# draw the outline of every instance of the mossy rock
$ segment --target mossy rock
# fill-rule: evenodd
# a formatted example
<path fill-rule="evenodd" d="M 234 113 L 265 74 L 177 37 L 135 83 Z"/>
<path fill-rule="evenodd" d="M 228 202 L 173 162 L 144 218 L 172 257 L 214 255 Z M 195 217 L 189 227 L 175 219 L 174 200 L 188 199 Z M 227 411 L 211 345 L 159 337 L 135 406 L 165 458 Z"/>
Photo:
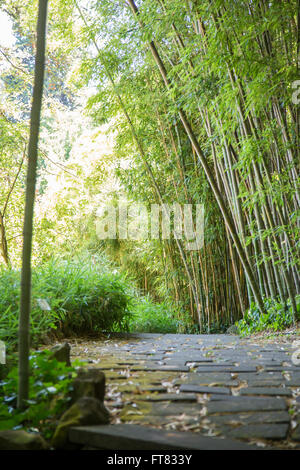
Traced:
<path fill-rule="evenodd" d="M 92 397 L 97 399 L 103 402 L 105 394 L 105 375 L 101 370 L 97 368 L 93 368 L 85 369 L 81 368 L 78 372 L 77 376 L 73 382 L 72 403 L 74 403 L 79 399 L 83 397 Z"/>
<path fill-rule="evenodd" d="M 56 429 L 52 439 L 52 445 L 56 448 L 64 448 L 68 441 L 68 432 L 70 427 L 82 425 L 87 425 L 108 424 L 110 420 L 110 415 L 108 410 L 107 410 L 102 402 L 93 397 L 82 397 L 67 410 L 62 416 Z"/>
<path fill-rule="evenodd" d="M 57 361 L 65 363 L 67 366 L 71 366 L 70 356 L 70 352 L 71 348 L 69 344 L 70 343 L 64 342 L 66 343 L 56 345 L 50 350 L 52 354 L 49 357 L 49 359 L 56 359 Z"/>
<path fill-rule="evenodd" d="M 23 430 L 4 430 L 0 432 L 0 450 L 47 450 L 48 446 L 42 437 L 38 434 L 33 433 L 29 433 Z"/>

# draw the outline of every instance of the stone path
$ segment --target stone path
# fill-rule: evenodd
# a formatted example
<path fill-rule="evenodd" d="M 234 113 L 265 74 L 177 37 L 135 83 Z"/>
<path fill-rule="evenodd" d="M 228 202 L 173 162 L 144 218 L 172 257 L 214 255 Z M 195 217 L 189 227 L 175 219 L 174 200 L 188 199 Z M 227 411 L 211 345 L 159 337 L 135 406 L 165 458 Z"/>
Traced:
<path fill-rule="evenodd" d="M 92 340 L 74 344 L 71 340 L 73 358 L 78 358 L 89 361 L 89 367 L 98 367 L 105 371 L 107 379 L 106 404 L 113 416 L 112 424 L 116 425 L 126 423 L 171 431 L 190 432 L 199 437 L 216 437 L 246 442 L 260 447 L 291 448 L 300 448 L 300 367 L 292 363 L 291 355 L 295 350 L 290 341 L 270 342 L 251 339 L 243 339 L 230 335 L 180 335 L 138 334 L 134 335 L 115 336 L 97 341 Z"/>

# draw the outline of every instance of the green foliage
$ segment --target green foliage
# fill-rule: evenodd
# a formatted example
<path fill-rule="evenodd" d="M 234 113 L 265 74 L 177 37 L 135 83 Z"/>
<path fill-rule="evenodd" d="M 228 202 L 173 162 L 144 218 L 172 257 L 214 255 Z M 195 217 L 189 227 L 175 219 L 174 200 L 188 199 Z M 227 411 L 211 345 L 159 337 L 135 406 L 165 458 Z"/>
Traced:
<path fill-rule="evenodd" d="M 63 331 L 69 334 L 78 333 L 82 334 L 109 331 L 117 329 L 126 329 L 130 313 L 129 308 L 131 299 L 128 286 L 124 278 L 116 271 L 112 273 L 100 263 L 98 265 L 96 257 L 82 258 L 72 260 L 50 261 L 41 267 L 37 273 L 41 276 L 40 287 L 45 299 L 50 301 L 61 323 Z"/>
<path fill-rule="evenodd" d="M 42 339 L 44 335 L 57 328 L 66 334 L 82 334 L 127 329 L 130 312 L 129 308 L 131 299 L 128 286 L 123 276 L 115 272 L 108 272 L 109 264 L 105 269 L 101 257 L 81 257 L 72 260 L 52 259 L 47 263 L 37 267 L 33 270 L 32 286 L 31 336 L 33 344 L 37 344 Z M 1 291 L 0 304 L 0 338 L 11 346 L 15 346 L 17 341 L 17 334 L 20 288 L 20 273 L 11 269 L 0 270 L 0 287 Z M 48 303 L 50 310 L 41 309 L 41 299 Z"/>
<path fill-rule="evenodd" d="M 238 331 L 241 336 L 246 336 L 256 332 L 261 332 L 265 330 L 280 331 L 292 326 L 293 324 L 293 316 L 290 301 L 285 305 L 272 299 L 266 299 L 264 303 L 265 307 L 265 313 L 261 314 L 256 304 L 252 303 L 250 308 L 247 311 L 243 319 L 237 322 Z M 298 319 L 300 319 L 300 295 L 295 299 L 298 300 L 297 305 Z"/>
<path fill-rule="evenodd" d="M 189 266 L 193 274 L 192 282 L 188 277 L 176 246 L 171 243 L 166 248 L 163 241 L 156 247 L 144 244 L 129 250 L 138 270 L 137 278 L 147 274 L 147 285 L 156 296 L 158 286 L 168 292 L 173 289 L 173 297 L 191 307 L 191 316 L 195 318 L 195 305 L 201 304 L 203 332 L 219 320 L 220 311 L 224 325 L 239 317 L 252 296 L 242 265 L 232 252 L 231 241 L 223 225 L 207 182 L 203 184 L 203 172 L 193 157 L 193 153 L 177 116 L 178 106 L 185 110 L 208 163 L 214 162 L 214 174 L 236 226 L 247 258 L 260 284 L 256 290 L 262 298 L 279 295 L 283 303 L 287 298 L 287 283 L 291 282 L 296 292 L 299 230 L 294 218 L 298 205 L 295 195 L 298 154 L 296 109 L 291 102 L 291 85 L 298 71 L 293 59 L 297 49 L 297 26 L 294 20 L 297 14 L 297 2 L 252 2 L 251 7 L 243 2 L 222 1 L 184 2 L 173 0 L 162 2 L 144 0 L 138 3 L 141 27 L 122 2 L 113 5 L 107 0 L 95 3 L 84 15 L 88 25 L 82 31 L 84 58 L 80 78 L 86 77 L 86 84 L 98 83 L 97 89 L 89 101 L 89 111 L 98 126 L 104 118 L 114 116 L 113 129 L 116 134 L 115 153 L 120 162 L 130 155 L 130 165 L 120 166 L 117 176 L 131 199 L 143 202 L 154 200 L 152 184 L 134 143 L 131 131 L 113 94 L 112 86 L 103 77 L 104 68 L 100 58 L 104 57 L 108 68 L 116 83 L 141 145 L 145 149 L 155 181 L 165 201 L 205 203 L 205 248 Z M 169 82 L 168 92 L 163 88 L 161 78 L 146 47 L 148 41 L 153 39 L 165 66 Z M 94 38 L 101 52 L 92 58 L 88 46 L 94 47 Z M 150 253 L 156 272 L 149 273 L 149 263 L 142 264 Z M 191 294 L 191 283 L 199 292 L 197 300 Z M 282 274 L 289 269 L 293 274 L 290 281 Z M 270 273 L 272 264 L 271 276 L 261 282 L 265 272 Z"/>
<path fill-rule="evenodd" d="M 202 332 L 204 334 L 219 334 L 226 333 L 226 330 L 230 327 L 230 323 L 228 322 L 219 322 L 215 321 L 210 324 L 206 324 Z"/>
<path fill-rule="evenodd" d="M 46 439 L 50 439 L 56 427 L 56 421 L 67 408 L 70 400 L 70 393 L 72 390 L 72 382 L 76 376 L 76 369 L 81 363 L 74 361 L 73 366 L 68 367 L 63 363 L 49 358 L 51 351 L 35 351 L 30 358 L 30 393 L 24 410 L 17 409 L 18 369 L 17 367 L 12 368 L 6 377 L 0 384 L 0 430 L 11 429 L 22 429 L 42 432 Z"/>
<path fill-rule="evenodd" d="M 132 310 L 133 316 L 129 323 L 129 330 L 132 332 L 159 333 L 177 333 L 183 325 L 181 321 L 175 318 L 175 310 L 174 305 L 172 306 L 165 303 L 158 304 L 152 302 L 149 296 L 138 299 L 135 303 Z"/>
<path fill-rule="evenodd" d="M 293 83 L 299 76 L 296 60 L 298 43 L 297 2 L 235 2 L 224 0 L 195 2 L 142 0 L 138 3 L 142 29 L 125 2 L 91 1 L 83 10 L 83 22 L 73 0 L 53 0 L 49 6 L 48 51 L 45 106 L 42 119 L 39 178 L 35 225 L 33 263 L 46 262 L 55 254 L 69 258 L 83 249 L 105 250 L 121 271 L 130 275 L 140 291 L 149 293 L 161 306 L 151 306 L 149 298 L 134 306 L 136 328 L 155 329 L 164 315 L 165 300 L 171 298 L 189 314 L 187 329 L 205 332 L 219 331 L 240 317 L 253 298 L 243 266 L 236 252 L 204 173 L 178 116 L 178 106 L 184 110 L 221 192 L 254 275 L 261 298 L 280 299 L 278 310 L 274 299 L 260 320 L 252 304 L 244 328 L 262 328 L 270 324 L 280 328 L 285 321 L 286 312 L 283 306 L 292 290 L 298 293 L 299 263 L 299 200 L 296 196 L 299 158 L 298 105 L 292 101 Z M 19 266 L 24 200 L 24 163 L 12 192 L 12 183 L 18 171 L 26 142 L 29 95 L 32 85 L 34 31 L 37 1 L 3 0 L 0 6 L 12 16 L 18 42 L 5 52 L 8 59 L 0 78 L 2 82 L 0 124 L 2 173 L 0 177 L 0 215 L 7 206 L 3 219 L 4 232 L 0 237 L 0 255 L 7 244 L 9 259 L 14 267 Z M 113 195 L 149 205 L 157 201 L 157 187 L 165 202 L 205 204 L 205 247 L 196 253 L 185 252 L 185 261 L 174 240 L 130 241 L 126 240 L 100 241 L 96 235 L 96 210 Z M 104 311 L 106 319 L 111 308 L 117 313 L 112 328 L 125 328 L 127 320 L 117 321 L 124 306 L 123 277 L 113 285 L 106 271 L 104 286 L 96 284 L 102 296 L 103 288 L 114 300 L 107 304 L 97 300 L 91 282 L 85 294 L 78 287 L 77 278 L 72 269 L 71 278 L 58 274 L 67 288 L 54 296 L 46 281 L 35 297 L 47 299 L 52 312 L 41 312 L 34 303 L 32 325 L 34 338 L 53 324 L 71 332 L 108 327 L 106 323 L 99 325 L 97 310 Z M 17 317 L 16 300 L 12 303 L 0 300 L 1 326 L 15 342 Z M 152 38 L 164 63 L 170 84 L 167 92 L 147 45 Z M 155 181 L 155 187 L 133 138 L 131 125 L 135 131 Z M 101 137 L 103 123 L 109 123 L 113 138 L 109 145 Z M 130 126 L 108 77 L 108 70 L 130 118 Z M 78 108 L 71 111 L 73 104 L 73 86 L 83 91 Z M 123 295 L 114 295 L 123 286 Z M 165 323 L 174 324 L 165 314 Z M 168 328 L 182 329 L 182 324 Z M 6 280 L 2 284 L 5 298 Z"/>
<path fill-rule="evenodd" d="M 133 315 L 129 322 L 129 331 L 132 332 L 157 333 L 175 333 L 198 334 L 200 333 L 198 324 L 192 322 L 187 312 L 170 300 L 159 303 L 160 302 L 154 302 L 149 295 L 148 296 L 136 298 L 131 311 Z M 224 333 L 230 324 L 213 322 L 209 325 L 206 324 L 202 332 L 205 334 L 211 334 Z"/>

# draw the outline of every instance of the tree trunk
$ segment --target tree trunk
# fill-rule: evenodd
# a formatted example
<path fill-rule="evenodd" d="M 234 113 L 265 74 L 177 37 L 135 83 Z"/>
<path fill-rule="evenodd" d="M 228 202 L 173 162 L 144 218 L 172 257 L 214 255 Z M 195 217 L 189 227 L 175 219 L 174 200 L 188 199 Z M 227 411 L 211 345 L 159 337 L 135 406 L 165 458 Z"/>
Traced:
<path fill-rule="evenodd" d="M 22 269 L 21 276 L 21 294 L 19 324 L 19 377 L 18 400 L 18 407 L 23 408 L 29 394 L 29 349 L 30 345 L 29 334 L 31 299 L 31 262 L 32 240 L 33 215 L 36 183 L 36 174 L 40 120 L 45 66 L 44 62 L 45 54 L 47 10 L 47 4 L 48 0 L 39 0 L 37 28 L 37 38 L 33 97 L 30 120 L 30 133 L 28 151 L 28 162 L 26 186 L 26 194 L 23 237 Z"/>
<path fill-rule="evenodd" d="M 227 210 L 226 205 L 216 183 L 213 175 L 211 171 L 197 139 L 189 122 L 183 110 L 178 107 L 178 113 L 186 133 L 195 151 L 205 173 L 208 181 L 217 201 L 218 205 L 233 241 L 241 262 L 242 263 L 254 296 L 262 314 L 264 311 L 264 304 L 254 275 L 251 267 L 248 262 L 246 255 L 234 226 L 234 224 Z M 160 72 L 166 87 L 169 88 L 170 84 L 167 76 L 167 72 L 153 41 L 149 41 L 149 47 Z M 133 13 L 136 17 L 141 27 L 144 26 L 138 17 L 139 11 L 133 0 L 128 0 L 128 3 Z"/>
<path fill-rule="evenodd" d="M 7 243 L 5 227 L 4 222 L 3 214 L 0 211 L 0 252 L 4 261 L 7 267 L 10 263 L 9 259 Z"/>

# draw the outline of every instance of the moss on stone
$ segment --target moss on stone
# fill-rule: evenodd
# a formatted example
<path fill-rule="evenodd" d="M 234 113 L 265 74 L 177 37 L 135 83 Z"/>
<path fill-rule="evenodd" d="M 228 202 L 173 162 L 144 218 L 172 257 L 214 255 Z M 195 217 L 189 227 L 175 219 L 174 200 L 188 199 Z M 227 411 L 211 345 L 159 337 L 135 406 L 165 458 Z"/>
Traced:
<path fill-rule="evenodd" d="M 75 403 L 63 414 L 52 438 L 52 445 L 56 448 L 62 448 L 66 445 L 68 438 L 68 432 L 70 427 L 82 425 L 108 424 L 110 419 L 108 410 L 105 407 L 99 400 L 91 397 L 83 397 Z"/>

